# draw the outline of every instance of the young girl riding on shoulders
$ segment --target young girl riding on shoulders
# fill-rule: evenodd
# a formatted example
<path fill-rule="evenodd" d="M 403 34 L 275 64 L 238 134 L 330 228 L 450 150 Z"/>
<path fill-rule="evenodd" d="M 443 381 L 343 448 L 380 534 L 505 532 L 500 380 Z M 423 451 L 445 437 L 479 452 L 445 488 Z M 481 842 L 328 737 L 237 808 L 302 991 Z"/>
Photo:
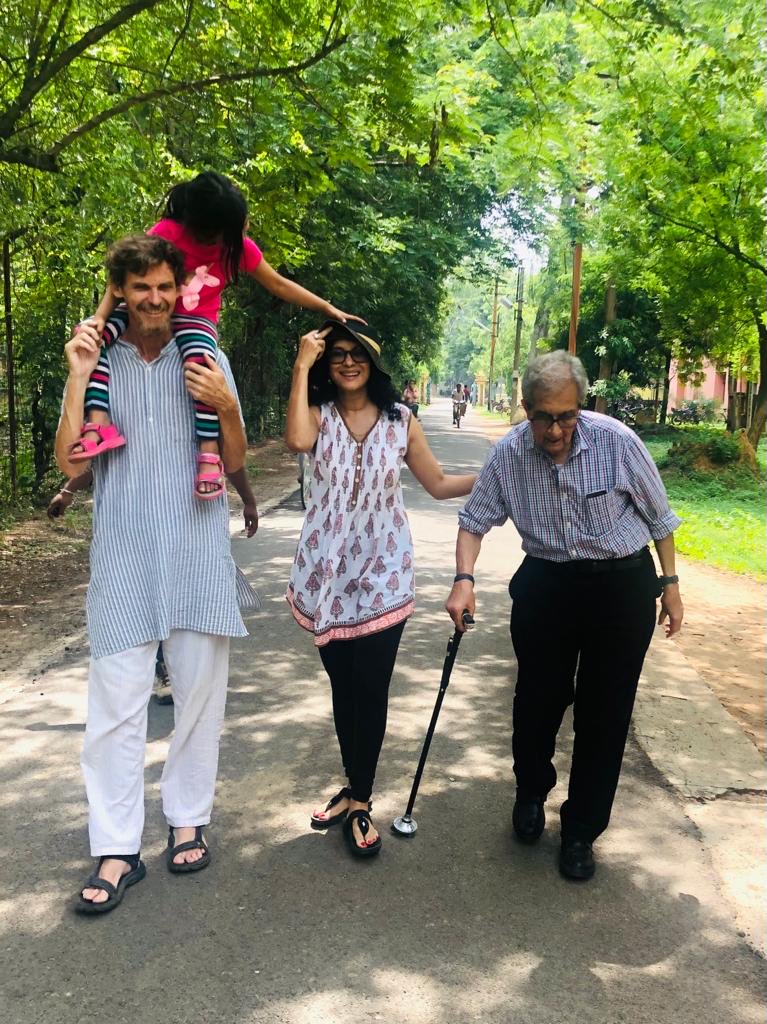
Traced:
<path fill-rule="evenodd" d="M 247 236 L 248 212 L 244 195 L 227 177 L 207 170 L 191 180 L 174 186 L 168 194 L 163 218 L 147 231 L 169 240 L 183 253 L 188 277 L 178 296 L 173 317 L 174 334 L 183 362 L 205 363 L 205 355 L 215 358 L 218 339 L 217 329 L 223 289 L 231 282 L 237 282 L 240 271 L 249 274 L 272 294 L 284 301 L 321 312 L 326 317 L 345 322 L 348 316 L 325 300 L 279 274 L 267 262 L 258 246 Z M 85 398 L 85 420 L 79 441 L 73 446 L 70 462 L 88 461 L 127 442 L 110 418 L 108 348 L 121 337 L 127 326 L 127 314 L 109 287 L 90 323 L 101 333 L 103 345 L 99 362 L 90 379 Z M 224 493 L 223 464 L 220 457 L 218 417 L 213 409 L 195 400 L 195 429 L 198 442 L 198 471 L 195 482 L 195 495 L 207 501 Z"/>

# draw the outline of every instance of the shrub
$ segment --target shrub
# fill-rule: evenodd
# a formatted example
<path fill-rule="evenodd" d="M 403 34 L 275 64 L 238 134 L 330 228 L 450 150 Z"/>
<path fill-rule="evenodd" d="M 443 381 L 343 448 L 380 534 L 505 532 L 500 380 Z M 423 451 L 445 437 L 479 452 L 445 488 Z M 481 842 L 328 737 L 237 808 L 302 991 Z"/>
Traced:
<path fill-rule="evenodd" d="M 738 438 L 732 434 L 724 432 L 712 435 L 705 443 L 705 450 L 712 462 L 717 465 L 737 462 L 741 453 L 741 447 Z"/>
<path fill-rule="evenodd" d="M 758 475 L 758 469 L 754 451 L 743 431 L 733 434 L 710 428 L 690 428 L 681 431 L 660 463 L 660 468 L 666 471 L 687 474 L 716 474 L 723 467 L 745 473 L 751 477 Z"/>

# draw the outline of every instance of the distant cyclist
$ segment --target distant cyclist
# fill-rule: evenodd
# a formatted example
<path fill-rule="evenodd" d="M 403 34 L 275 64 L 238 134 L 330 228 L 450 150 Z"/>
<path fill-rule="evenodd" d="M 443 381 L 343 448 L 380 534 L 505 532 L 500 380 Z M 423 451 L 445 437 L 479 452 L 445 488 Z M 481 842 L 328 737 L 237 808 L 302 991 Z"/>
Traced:
<path fill-rule="evenodd" d="M 460 429 L 460 419 L 465 415 L 466 409 L 466 401 L 464 389 L 462 383 L 457 383 L 451 397 L 453 405 L 453 424 Z"/>

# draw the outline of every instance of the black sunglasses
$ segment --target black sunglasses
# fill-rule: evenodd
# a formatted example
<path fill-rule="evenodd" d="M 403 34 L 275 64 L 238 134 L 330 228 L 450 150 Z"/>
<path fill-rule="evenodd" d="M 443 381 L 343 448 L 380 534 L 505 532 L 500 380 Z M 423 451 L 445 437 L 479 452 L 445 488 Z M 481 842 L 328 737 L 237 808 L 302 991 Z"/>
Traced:
<path fill-rule="evenodd" d="M 369 361 L 369 357 L 366 351 L 359 345 L 350 350 L 348 349 L 335 348 L 331 349 L 329 355 L 329 362 L 334 365 L 343 365 L 348 355 L 354 363 L 363 364 Z"/>
<path fill-rule="evenodd" d="M 547 431 L 556 423 L 561 427 L 570 427 L 577 421 L 579 414 L 579 410 L 569 410 L 556 416 L 550 414 L 543 411 L 534 413 L 530 418 L 531 422 L 544 427 Z"/>

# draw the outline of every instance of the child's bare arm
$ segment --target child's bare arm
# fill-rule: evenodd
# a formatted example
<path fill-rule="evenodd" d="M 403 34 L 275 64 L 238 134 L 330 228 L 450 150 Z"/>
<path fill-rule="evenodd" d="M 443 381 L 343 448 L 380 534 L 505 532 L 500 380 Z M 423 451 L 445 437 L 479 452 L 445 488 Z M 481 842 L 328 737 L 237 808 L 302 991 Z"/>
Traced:
<path fill-rule="evenodd" d="M 105 323 L 113 311 L 118 302 L 112 291 L 111 286 L 107 288 L 96 310 L 91 319 L 95 320 L 99 332 L 103 331 Z"/>
<path fill-rule="evenodd" d="M 361 317 L 344 312 L 302 286 L 280 275 L 266 260 L 262 259 L 250 275 L 272 294 L 286 302 L 319 312 L 328 319 L 338 320 L 344 323 L 349 319 L 356 319 L 366 323 Z"/>
<path fill-rule="evenodd" d="M 247 470 L 244 466 L 238 470 L 227 474 L 227 478 L 235 488 L 244 504 L 243 513 L 245 524 L 246 534 L 248 538 L 252 537 L 258 529 L 258 512 L 255 497 L 247 474 Z"/>
<path fill-rule="evenodd" d="M 92 479 L 92 471 L 88 470 L 78 476 L 67 480 L 57 493 L 53 497 L 47 507 L 47 513 L 50 518 L 59 518 L 74 501 L 75 492 L 91 487 Z"/>

